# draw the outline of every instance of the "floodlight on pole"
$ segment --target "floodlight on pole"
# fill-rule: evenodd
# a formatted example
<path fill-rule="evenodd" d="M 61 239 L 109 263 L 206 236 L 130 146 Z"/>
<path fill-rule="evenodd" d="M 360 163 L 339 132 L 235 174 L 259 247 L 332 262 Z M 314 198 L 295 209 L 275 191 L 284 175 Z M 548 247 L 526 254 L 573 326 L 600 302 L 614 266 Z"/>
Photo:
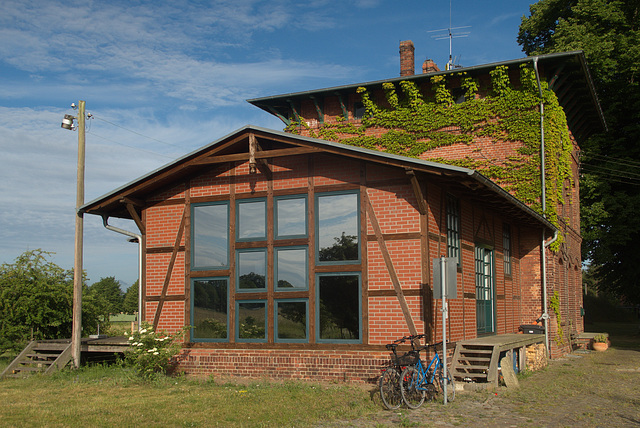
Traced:
<path fill-rule="evenodd" d="M 84 182 L 85 160 L 85 101 L 80 100 L 78 107 L 78 116 L 75 117 L 66 113 L 62 121 L 61 128 L 69 130 L 78 130 L 78 151 L 77 174 L 77 187 L 75 233 L 74 274 L 72 328 L 72 333 L 71 344 L 74 368 L 79 368 L 81 360 L 82 310 L 83 259 L 83 214 L 80 209 L 84 203 Z M 74 127 L 73 119 L 77 120 L 77 127 Z M 76 108 L 75 104 L 72 104 L 72 108 Z"/>

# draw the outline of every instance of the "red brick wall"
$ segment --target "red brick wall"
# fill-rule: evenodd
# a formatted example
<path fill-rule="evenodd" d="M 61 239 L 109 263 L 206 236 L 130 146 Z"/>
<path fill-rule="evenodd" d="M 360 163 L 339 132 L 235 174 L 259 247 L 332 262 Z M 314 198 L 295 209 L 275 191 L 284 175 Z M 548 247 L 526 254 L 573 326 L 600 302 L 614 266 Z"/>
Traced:
<path fill-rule="evenodd" d="M 578 144 L 571 135 L 573 147 L 572 182 L 565 183 L 564 202 L 557 207 L 560 219 L 561 233 L 565 240 L 560 250 L 547 259 L 549 297 L 557 290 L 561 301 L 562 320 L 565 343 L 559 343 L 555 325 L 552 334 L 552 355 L 568 352 L 568 339 L 572 333 L 584 332 L 583 320 L 580 312 L 583 304 L 581 280 L 581 242 L 580 229 Z M 515 240 L 517 230 L 512 230 L 512 241 L 522 250 L 523 264 L 515 266 L 512 278 L 504 278 L 501 272 L 497 272 L 496 294 L 505 297 L 497 299 L 498 310 L 505 315 L 497 322 L 496 327 L 498 333 L 513 331 L 521 323 L 533 323 L 542 313 L 540 241 L 541 232 L 532 236 L 523 236 L 523 242 L 519 243 Z M 425 159 L 468 159 L 482 160 L 491 159 L 497 162 L 515 155 L 522 144 L 516 141 L 495 141 L 486 137 L 476 137 L 471 144 L 461 143 L 433 149 L 421 156 Z M 309 105 L 302 109 L 302 115 L 310 128 L 301 127 L 297 130 L 307 136 L 320 126 L 316 110 Z M 472 217 L 463 213 L 463 233 L 467 233 L 466 240 L 467 245 L 474 245 L 474 239 L 482 237 L 483 230 L 474 236 L 470 235 Z M 466 279 L 464 293 L 474 293 L 470 286 L 470 278 L 465 277 L 475 268 L 463 260 L 461 275 Z M 341 109 L 324 109 L 324 123 L 337 123 L 337 116 L 342 116 Z M 432 206 L 428 223 L 437 225 L 443 219 L 437 204 Z M 432 257 L 444 254 L 446 247 L 445 240 L 436 241 L 430 251 Z M 380 105 L 387 105 L 382 89 L 371 92 L 372 98 Z M 353 122 L 353 103 L 360 100 L 359 95 L 353 94 L 349 99 L 349 117 Z M 364 134 L 378 136 L 389 131 L 386 129 L 367 128 Z M 501 255 L 501 237 L 494 240 L 496 255 Z M 461 327 L 463 338 L 473 333 L 467 324 Z M 481 78 L 481 87 L 491 87 L 488 75 Z M 325 106 L 333 105 L 336 97 L 328 97 L 324 100 Z M 511 70 L 511 81 L 518 83 L 517 70 Z M 458 129 L 453 127 L 442 131 L 457 133 Z M 429 87 L 420 87 L 422 93 L 429 94 Z M 504 260 L 496 258 L 496 269 Z M 500 225 L 496 223 L 496 233 L 500 236 Z M 441 196 L 436 194 L 430 201 L 438 200 Z M 348 138 L 351 134 L 337 137 Z M 452 81 L 452 88 L 457 85 Z M 432 189 L 437 193 L 440 189 Z M 554 319 L 550 324 L 556 324 Z"/>
<path fill-rule="evenodd" d="M 356 190 L 361 183 L 369 183 L 361 196 L 362 212 L 366 212 L 365 201 L 370 200 L 383 234 L 388 237 L 386 245 L 403 289 L 408 308 L 418 331 L 423 332 L 432 324 L 435 341 L 441 336 L 440 299 L 425 305 L 423 295 L 425 287 L 431 287 L 432 277 L 423 277 L 430 269 L 432 259 L 446 254 L 445 196 L 451 190 L 431 182 L 422 184 L 429 208 L 423 229 L 415 195 L 405 172 L 327 155 L 280 157 L 269 165 L 274 173 L 271 186 L 261 173 L 250 174 L 246 163 L 216 168 L 201 176 L 192 178 L 188 186 L 179 193 L 172 191 L 161 194 L 171 196 L 170 202 L 179 202 L 179 194 L 185 199 L 175 205 L 158 203 L 147 208 L 144 213 L 147 229 L 145 316 L 153 321 L 163 287 L 185 202 L 197 196 L 200 203 L 208 197 L 219 201 L 219 196 L 234 191 L 237 198 L 260 194 L 307 193 L 311 186 L 315 191 L 339 189 L 345 185 Z M 353 345 L 320 346 L 314 343 L 293 344 L 259 343 L 206 343 L 188 344 L 181 366 L 190 373 L 332 380 L 357 379 L 365 381 L 378 375 L 380 362 L 389 356 L 381 345 L 410 333 L 369 218 L 364 215 L 366 236 L 360 237 L 364 247 L 362 280 L 363 290 L 363 344 Z M 514 333 L 520 324 L 530 323 L 541 314 L 541 302 L 539 280 L 539 233 L 502 215 L 469 202 L 465 194 L 454 194 L 461 202 L 462 263 L 458 273 L 458 293 L 449 303 L 448 336 L 452 342 L 476 337 L 474 246 L 478 240 L 495 248 L 495 275 L 497 300 L 496 327 L 498 333 Z M 190 278 L 194 273 L 188 270 L 190 228 L 187 221 L 168 286 L 157 328 L 171 332 L 180 330 L 190 319 Z M 509 221 L 512 237 L 513 275 L 506 279 L 503 273 L 502 224 Z M 310 284 L 309 305 L 316 298 Z M 308 245 L 311 253 L 315 242 L 309 237 Z M 421 253 L 427 245 L 429 249 L 428 258 Z M 310 323 L 316 319 L 310 314 Z M 311 220 L 308 227 L 315 227 Z"/>

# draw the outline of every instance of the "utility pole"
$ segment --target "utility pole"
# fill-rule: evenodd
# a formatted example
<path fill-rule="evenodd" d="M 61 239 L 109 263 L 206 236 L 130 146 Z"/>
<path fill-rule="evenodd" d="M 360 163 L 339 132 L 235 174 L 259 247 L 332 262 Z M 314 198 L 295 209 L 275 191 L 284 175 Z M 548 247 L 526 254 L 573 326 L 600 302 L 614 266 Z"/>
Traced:
<path fill-rule="evenodd" d="M 83 213 L 80 212 L 80 208 L 84 205 L 84 186 L 85 164 L 85 101 L 80 99 L 78 109 L 78 150 L 77 173 L 77 190 L 76 207 L 75 230 L 74 282 L 73 306 L 72 325 L 72 349 L 73 363 L 75 368 L 79 368 L 81 361 L 82 314 L 82 296 L 83 274 Z"/>

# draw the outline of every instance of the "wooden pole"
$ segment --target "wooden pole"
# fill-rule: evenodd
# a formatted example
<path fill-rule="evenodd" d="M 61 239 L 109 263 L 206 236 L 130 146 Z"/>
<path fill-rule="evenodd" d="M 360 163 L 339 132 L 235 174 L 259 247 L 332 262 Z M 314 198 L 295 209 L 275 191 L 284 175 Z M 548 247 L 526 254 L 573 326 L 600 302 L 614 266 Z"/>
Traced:
<path fill-rule="evenodd" d="M 76 204 L 75 237 L 74 276 L 73 301 L 72 328 L 72 354 L 74 367 L 79 369 L 81 360 L 82 312 L 83 258 L 83 215 L 80 211 L 80 207 L 84 204 L 84 182 L 85 160 L 85 101 L 80 100 L 78 111 L 78 152 L 77 175 L 77 195 Z"/>

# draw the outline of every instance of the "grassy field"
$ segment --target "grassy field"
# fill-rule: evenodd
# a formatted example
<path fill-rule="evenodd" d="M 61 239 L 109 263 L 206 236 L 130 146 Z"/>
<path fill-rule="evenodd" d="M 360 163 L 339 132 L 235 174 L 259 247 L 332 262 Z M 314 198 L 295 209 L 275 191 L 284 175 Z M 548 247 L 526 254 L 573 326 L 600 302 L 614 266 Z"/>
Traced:
<path fill-rule="evenodd" d="M 296 382 L 249 381 L 212 379 L 163 378 L 152 382 L 139 381 L 128 369 L 120 367 L 90 367 L 75 371 L 64 371 L 51 376 L 36 376 L 26 379 L 8 379 L 0 381 L 0 421 L 2 426 L 135 426 L 202 427 L 320 426 L 324 427 L 419 426 L 438 424 L 458 426 L 597 426 L 601 424 L 612 426 L 640 425 L 640 337 L 637 322 L 626 324 L 596 324 L 588 326 L 587 331 L 609 332 L 613 348 L 603 353 L 581 353 L 562 359 L 552 361 L 547 369 L 520 377 L 520 389 L 508 390 L 502 386 L 498 391 L 458 394 L 454 402 L 445 407 L 440 403 L 427 403 L 419 410 L 400 409 L 392 412 L 383 410 L 378 397 L 371 394 L 372 387 Z M 0 359 L 0 370 L 8 364 L 8 358 Z M 599 422 L 602 414 L 607 422 Z"/>
<path fill-rule="evenodd" d="M 369 394 L 360 387 L 344 385 L 325 385 L 303 382 L 274 382 L 254 380 L 249 382 L 229 382 L 218 380 L 191 380 L 183 377 L 165 378 L 150 382 L 142 382 L 126 369 L 118 367 L 98 367 L 82 368 L 78 372 L 66 371 L 50 376 L 37 375 L 27 379 L 8 379 L 0 381 L 0 420 L 2 426 L 163 426 L 174 427 L 247 426 L 310 426 L 327 419 L 355 419 L 380 408 L 371 401 Z M 2 367 L 9 363 L 2 361 Z"/>

